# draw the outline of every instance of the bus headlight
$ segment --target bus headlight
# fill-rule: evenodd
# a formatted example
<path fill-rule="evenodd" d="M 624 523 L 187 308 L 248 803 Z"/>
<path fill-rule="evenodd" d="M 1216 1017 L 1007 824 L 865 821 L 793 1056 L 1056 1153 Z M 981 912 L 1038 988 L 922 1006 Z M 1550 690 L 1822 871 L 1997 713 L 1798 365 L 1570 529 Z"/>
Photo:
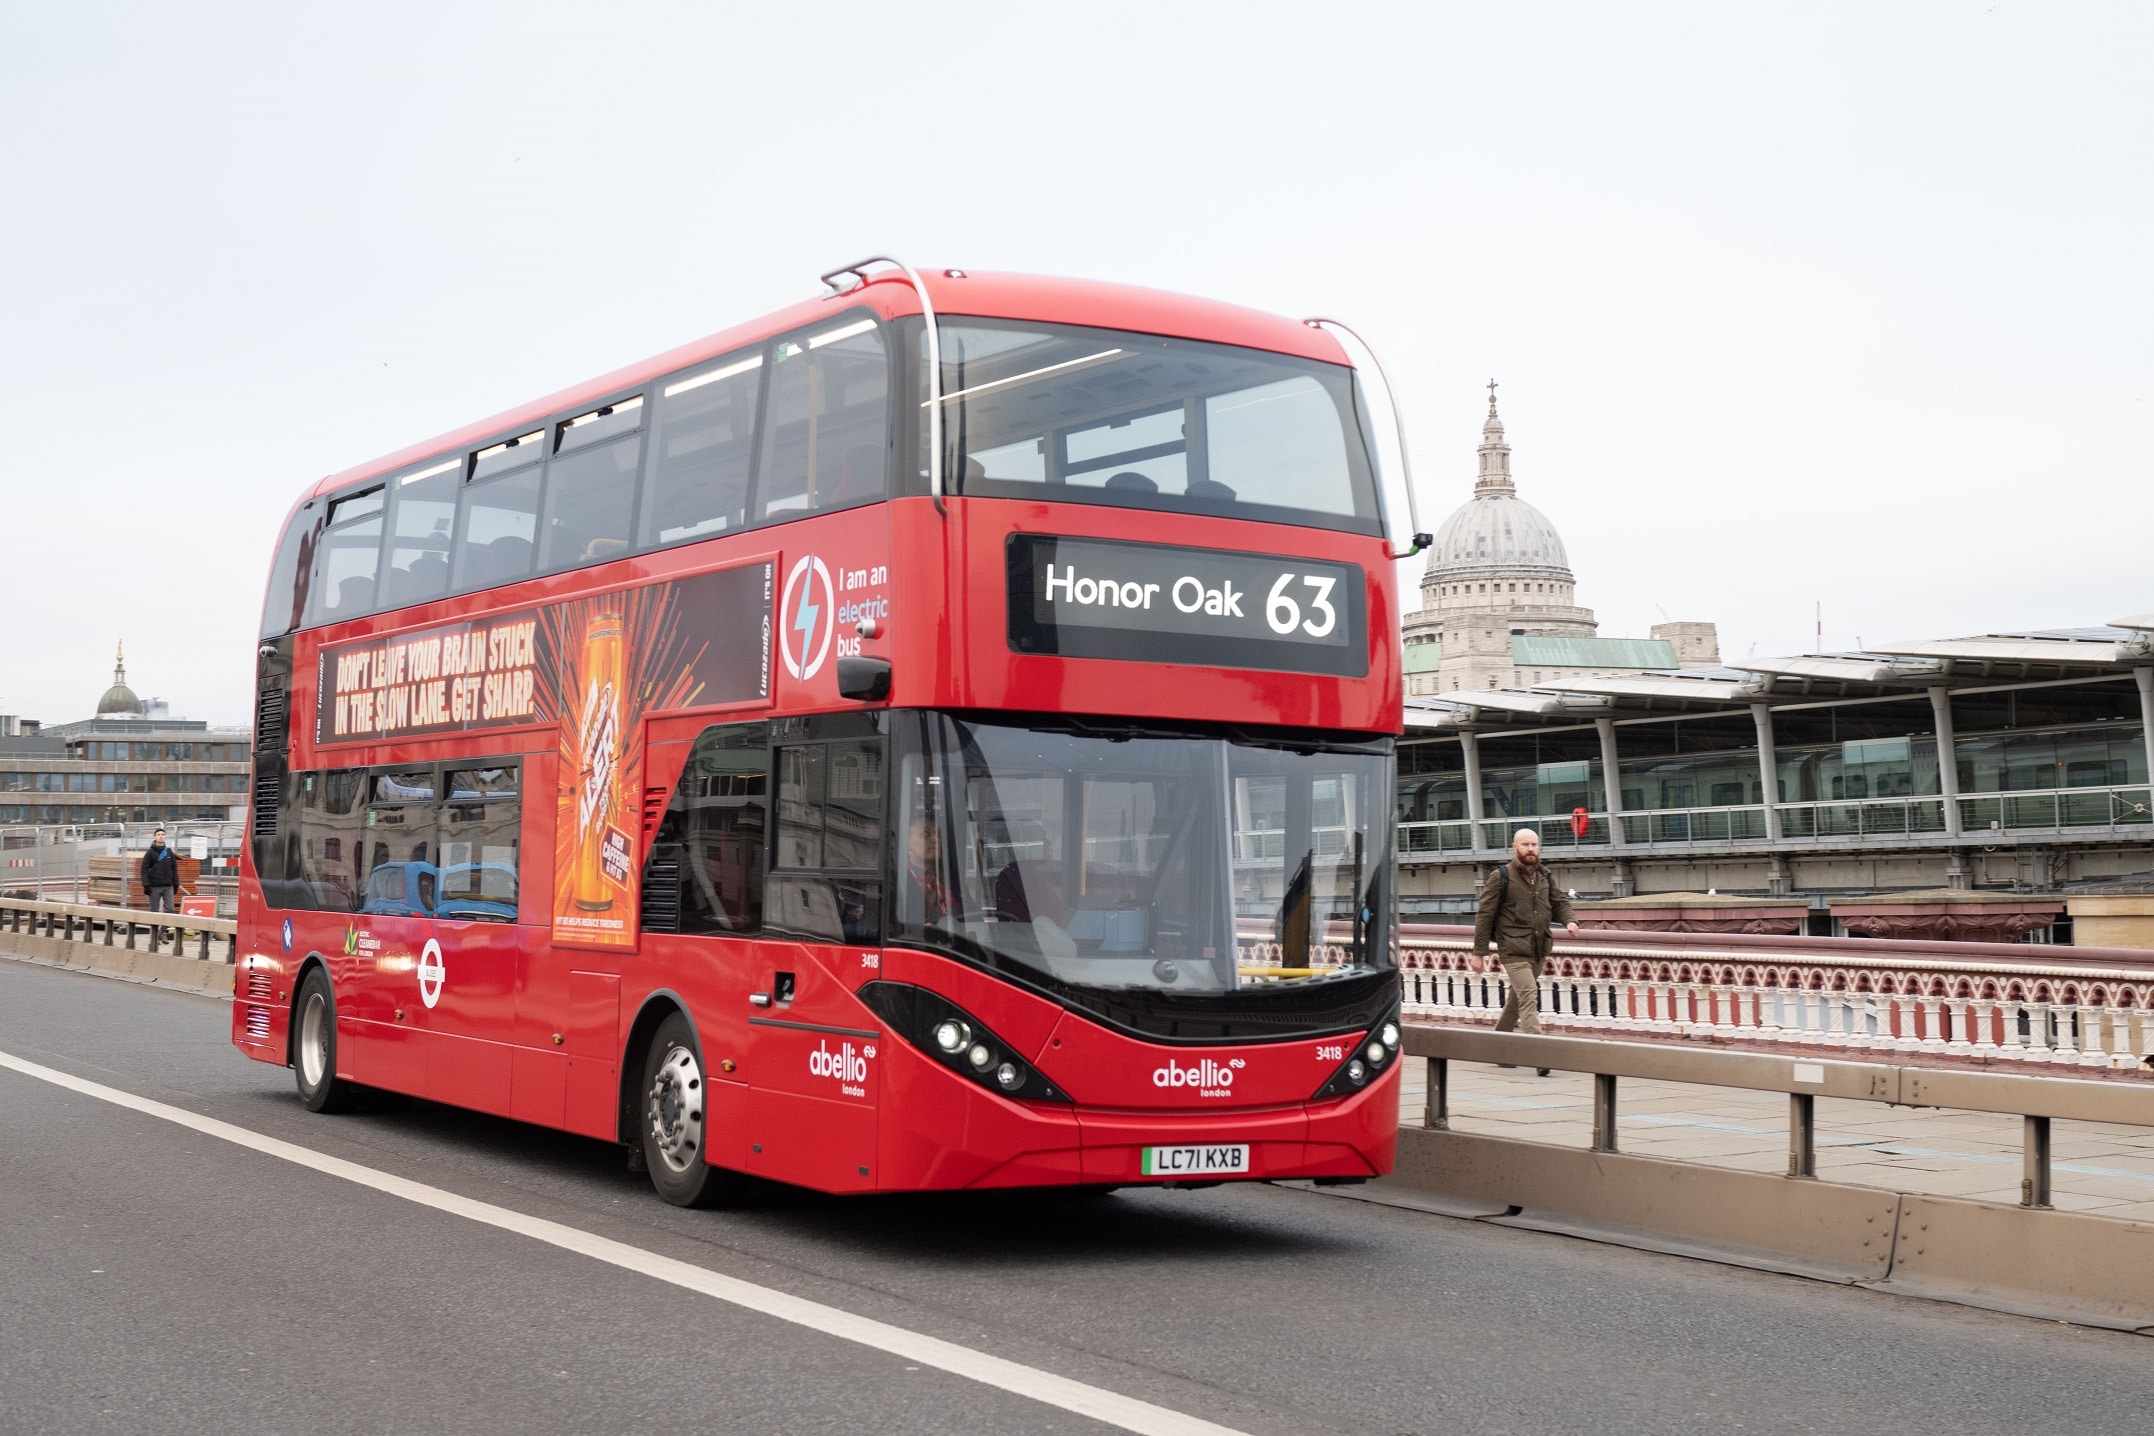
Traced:
<path fill-rule="evenodd" d="M 887 1036 L 907 1043 L 958 1076 L 971 1081 L 1001 1097 L 1068 1103 L 1070 1097 L 971 1015 L 937 993 L 913 984 L 877 980 L 864 984 L 855 995 L 887 1025 Z"/>
<path fill-rule="evenodd" d="M 1356 1046 L 1346 1048 L 1347 1058 L 1317 1090 L 1309 1100 L 1322 1101 L 1349 1096 L 1366 1088 L 1389 1069 L 1392 1059 L 1400 1054 L 1401 1030 L 1395 1007 L 1393 1012 L 1370 1028 Z"/>

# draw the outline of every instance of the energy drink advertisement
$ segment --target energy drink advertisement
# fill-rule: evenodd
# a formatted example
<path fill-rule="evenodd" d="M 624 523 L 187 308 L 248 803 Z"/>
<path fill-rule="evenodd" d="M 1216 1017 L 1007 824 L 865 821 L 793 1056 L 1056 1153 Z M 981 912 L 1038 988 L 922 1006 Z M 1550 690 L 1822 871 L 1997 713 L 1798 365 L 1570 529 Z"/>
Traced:
<path fill-rule="evenodd" d="M 602 613 L 589 620 L 578 665 L 584 674 L 585 693 L 574 728 L 564 727 L 564 737 L 573 737 L 574 759 L 575 790 L 576 847 L 573 906 L 576 917 L 612 926 L 602 915 L 615 913 L 627 891 L 632 845 L 614 822 L 620 808 L 618 780 L 622 755 L 621 702 L 622 652 L 624 620 L 620 613 Z"/>
<path fill-rule="evenodd" d="M 769 701 L 773 568 L 767 561 L 672 583 L 557 604 L 540 614 L 541 645 L 556 659 L 546 687 L 556 726 L 558 787 L 551 924 L 554 943 L 601 949 L 625 949 L 636 945 L 640 868 L 638 863 L 643 721 L 649 713 Z"/>

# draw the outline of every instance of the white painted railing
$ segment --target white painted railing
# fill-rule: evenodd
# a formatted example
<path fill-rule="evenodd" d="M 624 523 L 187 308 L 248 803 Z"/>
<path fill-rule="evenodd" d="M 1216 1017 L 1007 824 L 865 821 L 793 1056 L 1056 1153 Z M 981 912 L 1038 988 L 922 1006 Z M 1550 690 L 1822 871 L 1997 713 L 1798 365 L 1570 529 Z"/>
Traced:
<path fill-rule="evenodd" d="M 1558 943 L 1541 977 L 1541 1022 L 1547 1031 L 1805 1047 L 1836 1054 L 1923 1053 L 1978 1062 L 2134 1071 L 2154 1062 L 2154 961 L 2142 967 L 1967 959 L 1922 952 L 1851 953 L 1715 950 L 1700 947 L 1598 946 L 1588 940 Z M 1493 961 L 1472 959 L 1464 938 L 1407 937 L 1400 952 L 1407 1017 L 1456 1024 L 1493 1024 L 1508 996 L 1503 974 Z"/>

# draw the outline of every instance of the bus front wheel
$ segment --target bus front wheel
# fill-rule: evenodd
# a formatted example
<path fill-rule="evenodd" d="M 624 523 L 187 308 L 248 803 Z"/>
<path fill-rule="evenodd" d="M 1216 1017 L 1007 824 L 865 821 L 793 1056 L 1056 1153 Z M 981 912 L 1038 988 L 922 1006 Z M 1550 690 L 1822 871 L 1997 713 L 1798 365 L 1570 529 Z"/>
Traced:
<path fill-rule="evenodd" d="M 741 1178 L 736 1174 L 713 1166 L 706 1160 L 706 1135 L 709 1123 L 711 1094 L 694 1032 L 683 1014 L 669 1015 L 655 1033 L 645 1059 L 640 1104 L 640 1140 L 648 1175 L 661 1198 L 682 1207 L 707 1207 L 721 1203 L 736 1194 Z"/>

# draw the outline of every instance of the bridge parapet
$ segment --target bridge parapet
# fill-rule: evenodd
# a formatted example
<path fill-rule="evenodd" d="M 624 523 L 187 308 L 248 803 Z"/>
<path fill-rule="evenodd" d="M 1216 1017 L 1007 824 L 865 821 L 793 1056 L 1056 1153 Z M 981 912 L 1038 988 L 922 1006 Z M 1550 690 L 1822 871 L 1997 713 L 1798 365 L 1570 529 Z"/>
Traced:
<path fill-rule="evenodd" d="M 1997 944 L 1659 934 L 1636 938 L 1599 933 L 1557 943 L 1541 978 L 1541 1019 L 1548 1031 L 1812 1050 L 1824 1053 L 2094 1071 L 2145 1072 L 2154 1061 L 2154 965 L 2143 952 Z M 1404 1004 L 1407 1017 L 1464 1026 L 1493 1023 L 1509 992 L 1499 966 L 1471 956 L 1467 931 L 1423 928 L 1402 938 Z"/>

